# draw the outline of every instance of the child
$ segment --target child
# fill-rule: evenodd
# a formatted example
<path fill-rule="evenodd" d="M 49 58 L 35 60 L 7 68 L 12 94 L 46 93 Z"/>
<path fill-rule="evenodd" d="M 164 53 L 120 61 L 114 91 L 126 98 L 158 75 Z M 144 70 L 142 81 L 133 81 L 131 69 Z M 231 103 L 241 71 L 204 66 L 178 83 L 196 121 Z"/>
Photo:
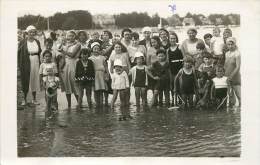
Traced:
<path fill-rule="evenodd" d="M 202 55 L 203 59 L 203 63 L 199 66 L 198 70 L 201 72 L 206 72 L 210 78 L 211 80 L 215 75 L 214 66 L 212 61 L 212 57 L 210 53 L 206 52 L 203 52 Z"/>
<path fill-rule="evenodd" d="M 154 106 L 155 100 L 156 100 L 159 93 L 159 92 L 163 92 L 165 97 L 166 106 L 169 107 L 170 105 L 170 93 L 169 95 L 170 87 L 170 77 L 171 75 L 169 65 L 166 58 L 166 52 L 164 49 L 160 49 L 156 51 L 156 56 L 157 54 L 158 61 L 152 64 L 152 68 L 150 68 L 154 71 L 152 73 L 156 82 L 154 88 L 154 94 L 152 100 L 152 106 Z"/>
<path fill-rule="evenodd" d="M 82 105 L 82 100 L 84 93 L 84 89 L 86 89 L 86 95 L 89 107 L 92 107 L 91 96 L 93 81 L 95 80 L 95 76 L 94 65 L 92 61 L 88 59 L 91 53 L 92 52 L 88 49 L 85 49 L 85 48 L 81 50 L 80 57 L 81 57 L 79 61 L 77 61 L 75 75 L 75 80 L 78 84 L 79 90 L 78 107 L 79 109 Z"/>
<path fill-rule="evenodd" d="M 206 52 L 205 44 L 202 42 L 198 42 L 196 46 L 196 47 L 198 54 L 194 56 L 195 60 L 195 67 L 194 65 L 195 70 L 198 70 L 199 66 L 203 63 L 203 58 L 202 53 L 205 52 Z"/>
<path fill-rule="evenodd" d="M 209 33 L 208 33 L 203 36 L 205 44 L 206 50 L 210 53 L 211 53 L 210 46 L 211 39 L 213 36 Z"/>
<path fill-rule="evenodd" d="M 53 40 L 51 38 L 47 38 L 44 43 L 45 44 L 45 48 L 47 48 L 44 50 L 48 50 L 52 52 L 52 62 L 56 62 L 56 51 L 55 51 L 52 49 L 53 45 Z M 42 62 L 44 62 L 45 58 L 44 60 L 43 56 L 42 54 L 41 61 Z"/>
<path fill-rule="evenodd" d="M 187 108 L 188 106 L 191 107 L 193 106 L 193 96 L 198 88 L 196 74 L 194 70 L 192 65 L 193 63 L 193 58 L 189 56 L 186 56 L 184 59 L 184 65 L 182 69 L 180 70 L 176 76 L 174 86 L 174 92 L 176 93 L 180 93 L 181 95 L 182 100 L 184 100 L 185 107 L 183 108 Z"/>
<path fill-rule="evenodd" d="M 213 36 L 211 40 L 210 46 L 211 52 L 212 53 L 214 58 L 214 62 L 215 64 L 219 64 L 223 63 L 224 56 L 223 53 L 224 42 L 222 37 L 220 35 L 220 29 L 219 27 L 215 27 L 213 30 Z"/>
<path fill-rule="evenodd" d="M 140 52 L 136 52 L 134 62 L 135 60 L 136 64 L 133 68 L 132 67 L 129 73 L 132 77 L 132 83 L 135 89 L 136 105 L 138 108 L 140 105 L 140 98 L 142 98 L 142 102 L 143 106 L 146 106 L 147 102 L 147 97 L 146 88 L 148 84 L 148 79 L 147 75 L 148 73 L 151 77 L 152 76 L 151 74 L 145 65 L 143 64 L 145 60 L 144 55 Z"/>
<path fill-rule="evenodd" d="M 120 94 L 120 99 L 122 107 L 123 105 L 124 107 L 126 102 L 125 100 L 126 88 L 129 88 L 129 82 L 127 74 L 124 70 L 123 67 L 122 61 L 120 60 L 115 60 L 114 65 L 114 71 L 116 71 L 112 74 L 111 75 L 112 82 L 113 96 L 111 103 L 111 107 L 112 109 L 114 108 L 114 104 L 116 100 L 118 93 Z"/>
<path fill-rule="evenodd" d="M 93 62 L 94 66 L 95 74 L 95 90 L 94 94 L 97 107 L 103 106 L 103 96 L 104 92 L 108 89 L 106 81 L 109 79 L 109 74 L 107 66 L 106 59 L 104 56 L 100 55 L 100 44 L 97 42 L 95 42 L 91 44 L 91 46 L 92 56 L 88 58 Z"/>
<path fill-rule="evenodd" d="M 225 71 L 223 67 L 221 66 L 220 66 L 216 68 L 216 77 L 211 80 L 213 80 L 213 84 L 211 88 L 211 97 L 212 99 L 215 98 L 217 103 L 219 104 L 223 101 L 222 105 L 226 105 L 227 101 L 228 84 L 227 78 L 228 77 L 224 76 Z"/>
<path fill-rule="evenodd" d="M 47 50 L 46 49 L 43 53 L 44 63 L 43 62 L 40 66 L 39 72 L 40 76 L 41 87 L 44 87 L 46 92 L 45 91 L 45 96 L 47 108 L 48 113 L 49 112 L 51 112 L 51 109 L 54 109 L 54 111 L 58 110 L 57 95 L 57 89 L 59 80 L 58 75 L 56 64 L 52 62 L 52 55 L 51 51 Z"/>
<path fill-rule="evenodd" d="M 123 68 L 122 61 L 120 60 L 115 60 L 114 63 L 114 68 L 115 72 L 111 75 L 112 81 L 113 97 L 111 103 L 111 109 L 115 108 L 114 107 L 114 104 L 117 98 L 119 92 L 120 98 L 122 114 L 122 117 L 119 118 L 119 120 L 126 120 L 127 117 L 131 118 L 130 115 L 131 114 L 127 114 L 126 109 L 127 98 L 126 96 L 127 88 L 129 88 L 129 82 L 127 73 L 125 72 Z"/>
<path fill-rule="evenodd" d="M 202 71 L 201 76 L 198 80 L 198 92 L 199 96 L 198 96 L 200 99 L 197 104 L 197 107 L 206 107 L 204 106 L 208 107 L 209 106 L 210 94 L 211 87 L 212 83 L 212 79 L 211 81 L 207 73 L 208 72 L 203 72 Z"/>

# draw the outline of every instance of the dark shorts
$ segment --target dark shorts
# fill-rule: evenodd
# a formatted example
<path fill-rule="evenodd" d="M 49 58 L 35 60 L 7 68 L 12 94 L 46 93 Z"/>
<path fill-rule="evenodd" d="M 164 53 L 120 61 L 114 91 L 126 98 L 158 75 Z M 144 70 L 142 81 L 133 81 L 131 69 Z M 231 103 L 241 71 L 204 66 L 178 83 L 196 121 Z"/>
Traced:
<path fill-rule="evenodd" d="M 217 88 L 215 91 L 215 95 L 216 99 L 220 99 L 220 100 L 224 99 L 227 95 L 227 88 Z"/>

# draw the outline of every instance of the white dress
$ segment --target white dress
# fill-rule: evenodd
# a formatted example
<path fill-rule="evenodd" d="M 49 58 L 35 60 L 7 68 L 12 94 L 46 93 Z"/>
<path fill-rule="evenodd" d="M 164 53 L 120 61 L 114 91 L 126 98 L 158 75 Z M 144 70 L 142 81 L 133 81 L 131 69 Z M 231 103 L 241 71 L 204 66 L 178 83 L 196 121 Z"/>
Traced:
<path fill-rule="evenodd" d="M 64 85 L 65 91 L 66 94 L 70 94 L 74 93 L 76 96 L 78 92 L 77 84 L 76 86 L 75 80 L 75 76 L 76 64 L 78 55 L 77 55 L 72 58 L 73 57 L 66 56 L 65 61 L 65 65 L 63 69 L 63 73 L 61 74 L 62 76 L 62 80 Z M 75 48 L 75 47 L 79 45 L 75 44 L 72 44 L 74 45 L 70 45 L 66 47 L 65 48 L 66 51 L 72 53 Z"/>
<path fill-rule="evenodd" d="M 29 56 L 30 60 L 30 75 L 29 90 L 32 92 L 39 92 L 40 90 L 39 72 L 39 65 L 40 67 L 39 60 L 39 56 L 37 55 L 31 55 Z M 36 41 L 34 40 L 33 42 L 27 41 L 27 46 L 29 54 L 38 53 L 39 49 L 39 48 Z"/>

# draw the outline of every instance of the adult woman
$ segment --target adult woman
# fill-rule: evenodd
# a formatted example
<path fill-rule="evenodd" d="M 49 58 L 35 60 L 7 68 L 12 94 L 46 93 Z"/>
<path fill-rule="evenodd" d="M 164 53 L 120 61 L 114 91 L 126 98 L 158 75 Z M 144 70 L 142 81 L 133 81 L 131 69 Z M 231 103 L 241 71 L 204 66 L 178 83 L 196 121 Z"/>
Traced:
<path fill-rule="evenodd" d="M 161 42 L 159 37 L 157 36 L 153 36 L 151 39 L 151 43 L 152 47 L 149 48 L 147 52 L 147 56 L 146 63 L 148 67 L 148 68 L 152 68 L 152 64 L 156 62 L 157 60 L 158 62 L 156 51 L 163 47 L 161 47 Z M 152 77 L 148 76 L 148 89 L 154 90 L 154 88 L 156 84 L 156 82 Z M 159 95 L 160 101 L 161 106 L 162 104 L 162 92 L 160 92 Z M 158 103 L 157 98 L 155 100 L 155 106 Z M 151 70 L 152 73 L 157 72 L 151 69 Z"/>
<path fill-rule="evenodd" d="M 68 31 L 67 35 L 66 36 L 67 41 L 60 51 L 61 51 L 63 57 L 64 55 L 65 57 L 65 65 L 62 71 L 61 76 L 64 85 L 64 89 L 66 93 L 66 96 L 69 109 L 71 106 L 71 94 L 74 93 L 76 99 L 78 100 L 77 89 L 76 84 L 74 79 L 75 77 L 75 75 L 76 61 L 79 55 L 80 51 L 80 44 L 75 40 L 76 34 L 74 31 Z"/>
<path fill-rule="evenodd" d="M 110 51 L 109 53 L 109 51 L 112 46 L 112 40 L 111 42 L 112 37 L 112 33 L 110 31 L 106 30 L 104 32 L 103 30 L 102 39 L 101 50 L 103 55 L 108 58 L 109 58 L 109 57 L 111 53 Z"/>
<path fill-rule="evenodd" d="M 241 56 L 236 44 L 236 39 L 233 37 L 229 37 L 228 39 L 227 37 L 226 43 L 229 50 L 226 52 L 225 57 L 225 62 L 224 66 L 225 70 L 225 76 L 228 77 L 228 81 L 230 84 L 232 91 L 231 95 L 234 92 L 237 97 L 239 102 L 239 107 L 241 104 L 241 77 L 240 72 Z M 232 96 L 234 96 L 233 94 Z"/>
<path fill-rule="evenodd" d="M 151 66 L 152 64 L 153 63 L 157 61 L 156 51 L 161 48 L 161 42 L 159 37 L 157 36 L 153 36 L 151 39 L 151 43 L 152 47 L 149 48 L 147 52 L 147 57 L 146 62 L 147 66 Z"/>
<path fill-rule="evenodd" d="M 176 33 L 175 32 L 171 32 L 169 36 L 170 47 L 168 48 L 166 52 L 167 56 L 167 60 L 169 61 L 169 65 L 171 73 L 171 85 L 172 91 L 171 89 L 172 97 L 172 104 L 175 105 L 176 105 L 176 97 L 175 97 L 173 89 L 174 89 L 174 81 L 176 76 L 179 71 L 183 66 L 183 56 L 181 50 L 179 48 L 178 41 L 178 37 Z"/>
<path fill-rule="evenodd" d="M 145 27 L 142 29 L 142 33 L 144 37 L 144 39 L 139 42 L 139 45 L 141 45 L 145 46 L 146 50 L 147 51 L 151 46 L 151 37 L 152 29 L 149 27 Z"/>
<path fill-rule="evenodd" d="M 84 31 L 79 31 L 77 37 L 79 42 L 81 46 L 81 49 L 88 48 L 88 42 L 87 44 L 88 37 L 86 32 Z"/>
<path fill-rule="evenodd" d="M 191 29 L 188 29 L 187 33 L 189 38 L 183 41 L 183 42 L 181 46 L 181 50 L 183 54 L 184 57 L 188 55 L 192 57 L 197 54 L 197 51 L 196 46 L 198 42 L 203 42 L 203 40 L 196 38 L 197 32 L 198 31 L 194 28 L 189 28 Z"/>
<path fill-rule="evenodd" d="M 229 50 L 226 44 L 226 42 L 227 38 L 232 37 L 232 30 L 228 28 L 226 28 L 225 30 L 224 28 L 223 35 L 223 39 L 224 43 L 223 50 L 223 54 L 224 54 Z"/>
<path fill-rule="evenodd" d="M 28 34 L 27 38 L 26 38 L 19 43 L 18 52 L 18 61 L 21 74 L 21 78 L 22 88 L 24 95 L 24 100 L 21 105 L 26 105 L 27 103 L 27 94 L 29 90 L 29 88 L 32 93 L 33 98 L 32 103 L 36 105 L 39 104 L 36 100 L 36 93 L 40 88 L 39 73 L 40 59 L 40 55 L 41 51 L 40 42 L 33 37 L 36 35 L 36 28 L 31 25 L 27 27 L 26 31 Z"/>
<path fill-rule="evenodd" d="M 131 67 L 135 66 L 136 65 L 135 60 L 135 54 L 136 52 L 140 52 L 144 55 L 144 59 L 146 59 L 146 49 L 144 45 L 139 45 L 139 34 L 137 32 L 133 32 L 131 36 L 132 40 L 132 44 L 129 48 L 128 50 L 129 54 Z"/>
<path fill-rule="evenodd" d="M 163 28 L 159 30 L 159 36 L 161 40 L 162 48 L 163 46 L 164 50 L 166 50 L 170 47 L 169 38 L 169 32 L 165 29 Z"/>
<path fill-rule="evenodd" d="M 122 30 L 121 34 L 122 40 L 121 38 L 121 42 L 127 49 L 131 44 L 131 36 L 132 30 L 128 28 L 126 28 Z"/>
<path fill-rule="evenodd" d="M 129 56 L 126 48 L 120 41 L 118 41 L 113 44 L 112 49 L 113 50 L 111 54 L 109 59 L 111 67 L 110 65 L 110 72 L 113 73 L 114 63 L 114 62 L 116 59 L 120 59 L 122 62 L 123 68 L 126 72 L 127 73 L 129 72 L 130 68 Z"/>

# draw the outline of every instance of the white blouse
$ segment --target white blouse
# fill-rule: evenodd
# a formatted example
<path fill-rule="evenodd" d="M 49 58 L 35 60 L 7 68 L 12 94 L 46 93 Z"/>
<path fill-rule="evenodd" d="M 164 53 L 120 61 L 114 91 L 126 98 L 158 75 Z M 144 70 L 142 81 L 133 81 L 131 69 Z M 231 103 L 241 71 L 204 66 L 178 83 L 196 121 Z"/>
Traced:
<path fill-rule="evenodd" d="M 39 52 L 39 48 L 37 42 L 34 40 L 33 42 L 27 41 L 27 45 L 28 51 L 30 54 L 37 53 Z"/>
<path fill-rule="evenodd" d="M 216 89 L 223 88 L 227 88 L 228 84 L 227 86 L 227 78 L 228 77 L 224 76 L 221 78 L 216 77 L 212 79 L 214 83 Z"/>

